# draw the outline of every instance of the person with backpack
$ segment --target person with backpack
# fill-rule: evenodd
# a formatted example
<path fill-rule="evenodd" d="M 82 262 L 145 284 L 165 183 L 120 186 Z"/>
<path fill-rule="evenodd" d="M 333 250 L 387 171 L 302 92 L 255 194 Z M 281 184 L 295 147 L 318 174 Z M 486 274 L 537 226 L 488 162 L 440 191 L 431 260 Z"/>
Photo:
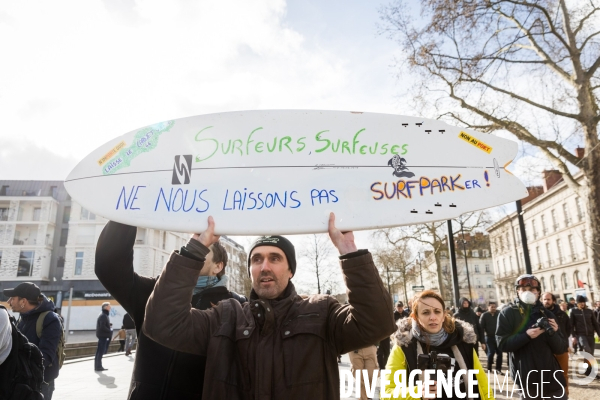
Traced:
<path fill-rule="evenodd" d="M 44 370 L 41 390 L 45 400 L 51 400 L 55 386 L 54 382 L 57 377 L 64 358 L 61 345 L 64 349 L 64 332 L 60 318 L 54 311 L 55 307 L 54 303 L 41 293 L 40 288 L 32 282 L 24 282 L 11 289 L 5 289 L 3 292 L 5 296 L 9 297 L 8 302 L 13 312 L 19 312 L 17 327 L 22 334 L 33 344 L 37 346 L 42 353 Z"/>
<path fill-rule="evenodd" d="M 33 344 L 17 329 L 15 318 L 9 314 L 5 307 L 0 304 L 0 400 L 43 400 L 42 389 L 44 368 L 42 352 Z"/>

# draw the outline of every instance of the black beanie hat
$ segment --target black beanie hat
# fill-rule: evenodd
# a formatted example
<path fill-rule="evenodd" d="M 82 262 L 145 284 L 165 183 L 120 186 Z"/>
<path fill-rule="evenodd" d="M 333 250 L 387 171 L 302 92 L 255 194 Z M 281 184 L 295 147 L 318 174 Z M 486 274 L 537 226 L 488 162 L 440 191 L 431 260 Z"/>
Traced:
<path fill-rule="evenodd" d="M 583 302 L 587 302 L 588 300 L 586 296 L 582 295 L 577 295 L 576 300 L 577 303 Z"/>
<path fill-rule="evenodd" d="M 252 246 L 248 254 L 248 258 L 247 262 L 248 268 L 248 273 L 251 277 L 250 269 L 251 263 L 251 258 L 252 252 L 256 247 L 263 246 L 273 246 L 281 249 L 284 253 L 287 259 L 289 267 L 293 275 L 295 275 L 296 267 L 296 262 L 295 249 L 293 244 L 285 237 L 276 235 L 277 236 L 264 236 L 257 239 Z"/>

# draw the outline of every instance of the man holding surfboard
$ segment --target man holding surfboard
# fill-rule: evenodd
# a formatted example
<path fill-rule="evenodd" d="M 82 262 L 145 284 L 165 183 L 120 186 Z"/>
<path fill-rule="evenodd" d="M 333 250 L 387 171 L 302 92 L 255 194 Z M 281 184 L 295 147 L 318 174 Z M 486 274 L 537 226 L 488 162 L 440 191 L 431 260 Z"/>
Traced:
<path fill-rule="evenodd" d="M 366 250 L 357 250 L 352 232 L 342 233 L 335 225 L 335 216 L 331 212 L 329 220 L 329 234 L 333 244 L 339 250 L 341 268 L 348 290 L 348 304 L 342 305 L 335 298 L 325 295 L 314 295 L 304 299 L 297 294 L 291 281 L 296 269 L 295 249 L 287 239 L 281 236 L 260 237 L 254 244 L 248 257 L 248 268 L 253 288 L 249 302 L 243 305 L 231 300 L 223 300 L 215 307 L 206 311 L 191 309 L 190 293 L 205 262 L 174 252 L 158 280 L 146 306 L 146 318 L 142 329 L 146 335 L 159 343 L 178 351 L 206 356 L 207 360 L 203 394 L 203 398 L 251 399 L 338 399 L 340 395 L 337 355 L 358 349 L 379 341 L 395 331 L 391 298 L 380 278 L 370 253 Z M 220 238 L 214 234 L 215 222 L 209 217 L 207 230 L 191 238 L 185 249 L 204 259 L 210 245 Z"/>

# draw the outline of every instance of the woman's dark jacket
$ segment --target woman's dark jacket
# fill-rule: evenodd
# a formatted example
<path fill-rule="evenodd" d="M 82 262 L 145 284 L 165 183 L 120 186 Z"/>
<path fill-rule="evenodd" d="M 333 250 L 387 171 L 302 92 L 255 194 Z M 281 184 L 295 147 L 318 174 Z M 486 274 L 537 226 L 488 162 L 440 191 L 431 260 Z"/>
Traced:
<path fill-rule="evenodd" d="M 537 393 L 540 389 L 543 380 L 543 391 L 544 395 L 560 393 L 566 385 L 565 379 L 560 366 L 553 354 L 564 354 L 567 350 L 568 346 L 560 330 L 551 336 L 546 332 L 533 339 L 526 333 L 543 315 L 549 319 L 556 319 L 552 312 L 545 309 L 539 300 L 535 305 L 526 305 L 517 298 L 514 303 L 510 303 L 500 311 L 496 333 L 496 340 L 501 351 L 509 353 L 509 364 L 513 381 L 518 371 L 522 384 L 521 389 L 527 386 L 530 393 Z M 554 373 L 560 369 L 561 373 Z M 542 375 L 542 370 L 547 372 Z"/>
<path fill-rule="evenodd" d="M 148 299 L 154 288 L 157 278 L 141 276 L 134 272 L 133 263 L 133 248 L 138 228 L 110 221 L 102 231 L 96 249 L 95 273 L 103 285 L 119 303 L 133 318 L 138 336 L 138 342 L 128 399 L 133 400 L 163 400 L 174 399 L 181 400 L 202 399 L 204 371 L 206 362 L 205 357 L 174 351 L 153 341 L 144 334 L 141 329 L 145 318 L 145 307 Z M 210 292 L 219 289 L 217 296 L 210 296 L 211 301 L 215 303 L 227 298 L 241 299 L 235 294 L 219 288 L 212 288 L 204 291 L 202 297 L 209 296 Z"/>

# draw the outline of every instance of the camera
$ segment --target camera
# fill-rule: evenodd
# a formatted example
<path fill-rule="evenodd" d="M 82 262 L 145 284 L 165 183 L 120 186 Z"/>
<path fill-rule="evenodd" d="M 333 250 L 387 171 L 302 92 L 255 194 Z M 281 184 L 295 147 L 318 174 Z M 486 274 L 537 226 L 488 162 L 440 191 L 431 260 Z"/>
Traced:
<path fill-rule="evenodd" d="M 555 332 L 555 331 L 550 324 L 548 318 L 544 317 L 540 317 L 532 327 L 533 328 L 539 328 L 543 329 L 547 332 L 549 336 L 552 336 Z"/>
<path fill-rule="evenodd" d="M 451 358 L 447 355 L 443 354 L 439 354 L 435 351 L 432 351 L 428 354 L 422 354 L 418 355 L 417 364 L 417 368 L 422 370 L 431 369 L 436 370 L 441 370 L 445 375 L 451 368 Z"/>

